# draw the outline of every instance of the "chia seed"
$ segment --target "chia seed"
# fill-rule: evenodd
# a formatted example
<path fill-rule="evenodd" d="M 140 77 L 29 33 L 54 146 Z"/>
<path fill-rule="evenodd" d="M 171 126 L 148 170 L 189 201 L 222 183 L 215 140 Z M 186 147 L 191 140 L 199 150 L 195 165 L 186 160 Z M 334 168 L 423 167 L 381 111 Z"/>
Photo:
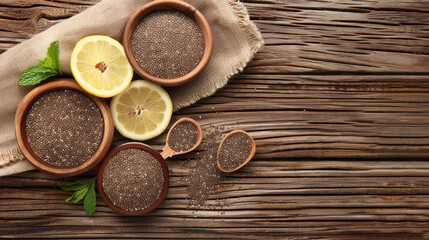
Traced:
<path fill-rule="evenodd" d="M 168 79 L 181 77 L 192 71 L 200 62 L 204 53 L 204 47 L 205 43 L 203 35 L 200 28 L 193 19 L 178 11 L 168 11 L 164 10 L 154 12 L 144 17 L 136 27 L 131 38 L 131 46 L 132 52 L 138 64 L 147 72 L 153 76 Z"/>
<path fill-rule="evenodd" d="M 171 131 L 169 135 L 168 145 L 175 151 L 178 152 L 183 152 L 188 150 L 195 146 L 198 140 L 198 132 L 196 127 L 194 124 L 187 122 L 184 122 L 177 124 Z"/>
<path fill-rule="evenodd" d="M 29 111 L 26 120 L 26 137 L 31 149 L 37 157 L 47 164 L 59 167 L 73 167 L 81 164 L 91 157 L 98 148 L 101 142 L 104 132 L 104 124 L 103 117 L 99 108 L 90 98 L 79 92 L 72 90 L 58 90 L 48 93 L 42 96 L 34 102 Z"/>
<path fill-rule="evenodd" d="M 215 194 L 217 189 L 220 185 L 225 177 L 223 173 L 219 169 L 216 162 L 216 158 L 218 146 L 219 136 L 218 132 L 214 132 L 205 135 L 206 142 L 201 145 L 203 149 L 202 151 L 197 153 L 196 165 L 192 167 L 189 174 L 185 177 L 185 181 L 188 186 L 187 191 L 189 196 L 190 202 L 190 207 L 197 207 L 206 206 L 206 201 L 211 198 L 211 196 Z"/>
<path fill-rule="evenodd" d="M 103 175 L 103 190 L 106 195 L 114 205 L 124 210 L 131 211 L 136 211 L 146 209 L 155 203 L 159 198 L 163 189 L 164 179 L 164 175 L 162 167 L 160 163 L 153 155 L 146 151 L 136 148 L 128 148 L 120 151 L 110 159 L 105 168 Z"/>
<path fill-rule="evenodd" d="M 219 163 L 223 169 L 228 170 L 233 170 L 238 167 L 243 163 L 244 163 L 249 156 L 251 152 L 252 148 L 252 143 L 248 136 L 242 133 L 238 133 L 232 135 L 225 140 L 220 149 L 218 159 Z"/>

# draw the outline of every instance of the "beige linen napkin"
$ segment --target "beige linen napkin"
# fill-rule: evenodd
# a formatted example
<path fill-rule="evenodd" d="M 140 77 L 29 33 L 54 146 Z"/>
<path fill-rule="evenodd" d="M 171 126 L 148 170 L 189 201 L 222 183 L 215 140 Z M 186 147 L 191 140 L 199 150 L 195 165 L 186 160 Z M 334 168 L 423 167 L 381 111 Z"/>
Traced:
<path fill-rule="evenodd" d="M 60 44 L 60 57 L 63 73 L 70 75 L 70 55 L 77 41 L 85 36 L 97 34 L 110 36 L 120 41 L 124 27 L 129 18 L 136 10 L 149 2 L 149 0 L 104 0 L 81 13 L 53 26 L 45 31 L 18 45 L 0 55 L 0 119 L 1 123 L 0 130 L 0 176 L 8 175 L 29 170 L 34 168 L 29 162 L 25 160 L 18 149 L 14 133 L 14 115 L 18 105 L 21 100 L 32 87 L 17 86 L 18 78 L 25 68 L 37 64 L 37 60 L 45 57 L 47 48 L 52 41 L 58 40 Z M 260 33 L 256 27 L 250 20 L 246 9 L 243 4 L 235 0 L 185 0 L 201 11 L 208 21 L 212 29 L 214 38 L 214 48 L 211 60 L 202 73 L 194 80 L 186 85 L 167 89 L 171 96 L 175 110 L 189 105 L 214 93 L 218 89 L 224 86 L 232 75 L 241 71 L 263 45 L 263 40 Z"/>

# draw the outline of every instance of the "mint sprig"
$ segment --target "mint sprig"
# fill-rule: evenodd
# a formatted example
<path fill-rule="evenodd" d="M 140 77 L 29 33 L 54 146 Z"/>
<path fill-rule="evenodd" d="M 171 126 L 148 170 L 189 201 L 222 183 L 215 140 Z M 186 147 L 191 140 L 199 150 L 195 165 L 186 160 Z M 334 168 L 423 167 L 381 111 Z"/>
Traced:
<path fill-rule="evenodd" d="M 75 191 L 72 196 L 64 200 L 69 203 L 77 203 L 83 199 L 84 199 L 84 207 L 85 211 L 88 215 L 92 215 L 95 211 L 96 207 L 96 195 L 95 191 L 96 177 L 92 178 L 82 179 L 70 182 L 66 182 L 58 184 L 60 188 L 66 191 Z"/>
<path fill-rule="evenodd" d="M 41 60 L 38 60 L 39 64 L 26 68 L 23 73 L 20 77 L 18 83 L 20 85 L 32 85 L 37 84 L 46 79 L 53 76 L 62 76 L 61 68 L 61 64 L 59 58 L 59 41 L 53 41 L 48 48 L 47 53 L 47 57 Z"/>

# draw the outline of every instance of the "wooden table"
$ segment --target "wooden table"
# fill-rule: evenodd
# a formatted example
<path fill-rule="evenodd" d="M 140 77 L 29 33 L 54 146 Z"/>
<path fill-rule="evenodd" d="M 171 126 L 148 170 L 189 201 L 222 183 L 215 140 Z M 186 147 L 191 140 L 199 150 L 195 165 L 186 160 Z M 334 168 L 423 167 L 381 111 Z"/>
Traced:
<path fill-rule="evenodd" d="M 194 158 L 192 154 L 169 161 L 171 176 L 171 187 L 167 199 L 158 210 L 141 217 L 127 217 L 114 214 L 98 197 L 96 214 L 91 217 L 86 216 L 81 205 L 68 204 L 63 201 L 70 193 L 57 189 L 56 184 L 61 180 L 36 171 L 0 178 L 0 237 L 39 238 L 169 238 L 221 239 L 228 238 L 255 239 L 316 239 L 321 238 L 350 239 L 420 239 L 429 236 L 429 147 L 429 0 L 245 0 L 251 17 L 263 33 L 266 45 L 242 73 L 234 77 L 228 86 L 220 90 L 216 94 L 174 114 L 174 119 L 185 116 L 196 118 L 205 129 L 211 126 L 224 126 L 228 129 L 244 129 L 254 136 L 257 143 L 257 154 L 250 164 L 224 181 L 213 198 L 225 200 L 224 209 L 188 209 L 186 186 L 181 179 L 185 171 L 182 162 L 188 158 Z M 1 0 L 0 5 L 0 53 L 49 27 L 95 4 L 98 0 Z M 160 150 L 165 135 L 149 142 Z M 95 170 L 85 175 L 95 176 Z"/>

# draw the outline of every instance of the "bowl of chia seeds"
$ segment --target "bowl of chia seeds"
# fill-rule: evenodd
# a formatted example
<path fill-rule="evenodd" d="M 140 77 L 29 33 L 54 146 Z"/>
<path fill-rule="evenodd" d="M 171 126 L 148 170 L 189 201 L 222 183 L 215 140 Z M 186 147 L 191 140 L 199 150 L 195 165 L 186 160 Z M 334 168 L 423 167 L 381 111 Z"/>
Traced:
<path fill-rule="evenodd" d="M 163 201 L 168 193 L 169 179 L 169 174 L 167 165 L 163 157 L 154 149 L 147 145 L 136 142 L 121 145 L 111 150 L 103 161 L 100 167 L 97 178 L 98 189 L 102 198 L 110 208 L 119 213 L 127 215 L 140 215 L 145 214 L 157 208 Z"/>
<path fill-rule="evenodd" d="M 29 92 L 23 99 L 18 107 L 15 117 L 15 132 L 19 148 L 23 154 L 36 168 L 55 176 L 66 177 L 78 175 L 90 170 L 98 164 L 107 153 L 113 140 L 114 127 L 110 110 L 105 101 L 87 93 L 72 79 L 62 78 L 42 85 Z"/>
<path fill-rule="evenodd" d="M 125 53 L 130 63 L 136 72 L 143 78 L 163 86 L 175 86 L 183 84 L 193 79 L 203 70 L 210 60 L 213 48 L 213 37 L 211 29 L 205 17 L 194 7 L 187 3 L 174 0 L 161 0 L 152 2 L 144 6 L 134 13 L 126 25 L 123 36 L 123 42 Z"/>

